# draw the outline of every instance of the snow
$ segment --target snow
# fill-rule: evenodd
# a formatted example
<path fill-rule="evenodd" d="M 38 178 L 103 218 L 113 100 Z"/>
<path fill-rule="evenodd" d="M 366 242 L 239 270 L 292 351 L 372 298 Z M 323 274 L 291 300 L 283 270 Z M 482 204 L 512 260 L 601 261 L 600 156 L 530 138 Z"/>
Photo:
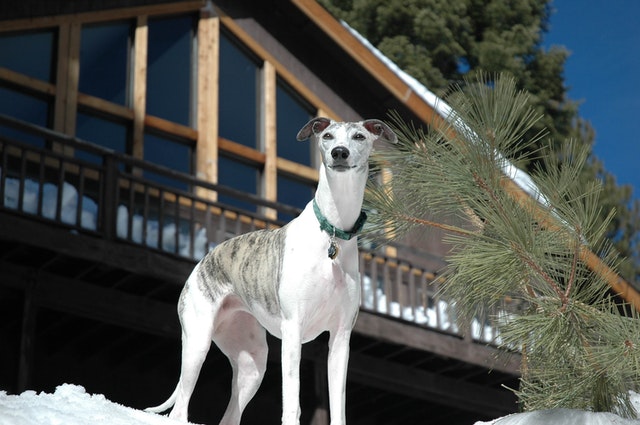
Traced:
<path fill-rule="evenodd" d="M 170 419 L 168 417 L 134 409 L 110 401 L 100 394 L 88 394 L 83 387 L 70 384 L 59 385 L 53 394 L 26 391 L 19 395 L 10 395 L 0 390 L 0 425 L 177 425 L 186 423 Z M 625 419 L 610 413 L 597 413 L 565 409 L 554 409 L 528 412 L 510 415 L 487 422 L 475 422 L 478 425 L 640 425 L 640 420 Z M 632 392 L 632 399 L 637 411 L 640 404 L 640 396 Z"/>
<path fill-rule="evenodd" d="M 553 409 L 528 412 L 510 415 L 487 422 L 476 422 L 476 425 L 579 425 L 636 425 L 640 424 L 640 420 L 628 419 L 624 419 L 614 414 L 601 412 L 596 413 L 577 410 L 563 409 Z"/>
<path fill-rule="evenodd" d="M 87 393 L 83 387 L 69 384 L 64 384 L 57 387 L 53 394 L 39 393 L 32 391 L 26 391 L 19 395 L 8 395 L 5 391 L 0 391 L 0 425 L 172 425 L 185 424 L 184 422 L 173 420 L 167 417 L 130 408 L 110 401 L 100 394 L 93 395 Z"/>

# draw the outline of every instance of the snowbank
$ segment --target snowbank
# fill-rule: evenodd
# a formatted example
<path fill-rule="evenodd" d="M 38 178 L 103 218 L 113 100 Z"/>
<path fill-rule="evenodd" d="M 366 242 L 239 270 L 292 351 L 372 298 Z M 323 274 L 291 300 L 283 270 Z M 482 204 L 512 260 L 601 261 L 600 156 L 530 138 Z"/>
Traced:
<path fill-rule="evenodd" d="M 92 395 L 87 393 L 83 387 L 69 384 L 64 384 L 56 388 L 53 394 L 26 391 L 20 395 L 8 395 L 4 392 L 0 392 L 0 425 L 177 425 L 186 423 L 155 414 L 129 408 L 107 400 L 103 395 Z M 487 422 L 476 422 L 477 425 L 639 425 L 640 421 L 625 419 L 610 413 L 596 413 L 565 409 L 556 409 L 515 414 Z M 640 397 L 634 393 L 634 404 L 638 410 L 640 403 Z"/>
<path fill-rule="evenodd" d="M 521 413 L 507 416 L 487 422 L 476 422 L 476 425 L 636 425 L 640 424 L 640 420 L 624 419 L 612 413 L 597 413 L 566 409 L 555 409 L 551 410 L 546 410 Z"/>
<path fill-rule="evenodd" d="M 32 391 L 26 391 L 20 395 L 8 395 L 4 392 L 0 392 L 0 425 L 179 425 L 184 425 L 185 423 L 155 414 L 129 408 L 107 400 L 103 395 L 92 395 L 87 393 L 83 387 L 69 384 L 64 384 L 57 387 L 53 394 L 39 393 Z"/>

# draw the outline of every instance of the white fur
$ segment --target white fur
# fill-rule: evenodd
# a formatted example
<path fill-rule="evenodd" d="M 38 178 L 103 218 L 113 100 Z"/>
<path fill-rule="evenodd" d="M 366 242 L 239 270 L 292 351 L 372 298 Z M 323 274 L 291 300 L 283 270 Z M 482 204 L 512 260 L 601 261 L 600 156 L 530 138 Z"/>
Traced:
<path fill-rule="evenodd" d="M 345 425 L 345 390 L 350 336 L 360 305 L 360 281 L 356 237 L 349 240 L 336 239 L 339 251 L 335 260 L 327 255 L 331 237 L 321 229 L 310 202 L 299 216 L 282 229 L 264 234 L 268 249 L 258 249 L 241 236 L 236 241 L 221 245 L 194 269 L 183 290 L 178 308 L 181 322 L 183 343 L 181 377 L 173 394 L 164 404 L 148 410 L 159 412 L 175 405 L 169 417 L 187 420 L 188 403 L 212 339 L 229 358 L 233 371 L 232 391 L 229 404 L 220 425 L 239 425 L 243 409 L 258 389 L 266 368 L 267 348 L 265 329 L 282 340 L 283 425 L 298 425 L 300 416 L 299 397 L 301 344 L 314 339 L 325 330 L 329 332 L 328 376 L 331 425 Z M 319 117 L 306 124 L 297 136 L 300 141 L 310 137 L 317 142 L 323 159 L 315 198 L 323 215 L 333 226 L 345 230 L 351 230 L 360 215 L 368 172 L 368 159 L 375 140 L 379 138 L 395 141 L 395 135 L 382 122 L 371 120 L 355 123 L 339 123 Z M 272 260 L 268 269 L 253 266 L 252 262 L 263 262 Z M 280 273 L 272 270 L 273 257 L 280 259 Z M 276 288 L 277 300 L 271 299 L 269 289 Z M 264 275 L 280 277 L 278 282 L 269 281 Z"/>

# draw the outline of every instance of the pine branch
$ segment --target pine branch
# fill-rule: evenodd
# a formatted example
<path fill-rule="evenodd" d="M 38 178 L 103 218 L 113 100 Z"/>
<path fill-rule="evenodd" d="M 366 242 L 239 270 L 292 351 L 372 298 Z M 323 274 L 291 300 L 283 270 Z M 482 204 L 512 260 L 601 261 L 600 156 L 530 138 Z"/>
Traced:
<path fill-rule="evenodd" d="M 577 177 L 588 158 L 588 151 L 568 141 L 562 154 L 563 162 L 555 155 L 542 156 L 541 166 L 531 175 L 538 189 L 537 198 L 517 195 L 509 160 L 524 160 L 518 153 L 526 143 L 522 141 L 541 118 L 528 105 L 528 96 L 516 90 L 513 79 L 498 77 L 492 85 L 482 75 L 478 81 L 466 81 L 464 92 L 459 88 L 448 99 L 455 112 L 446 123 L 438 122 L 430 131 L 404 124 L 396 114 L 390 120 L 400 140 L 397 149 L 384 150 L 378 160 L 389 172 L 383 182 L 371 182 L 366 199 L 371 211 L 371 234 L 383 240 L 398 239 L 420 227 L 445 231 L 445 241 L 453 247 L 447 256 L 448 266 L 443 272 L 442 296 L 456 302 L 462 320 L 469 321 L 486 310 L 495 312 L 503 347 L 522 349 L 522 376 L 518 396 L 525 409 L 561 407 L 607 410 L 630 415 L 627 390 L 640 387 L 640 326 L 633 309 L 629 318 L 620 314 L 621 306 L 612 301 L 608 285 L 619 261 L 604 236 L 612 213 L 602 222 L 599 201 L 600 185 L 579 186 Z M 508 297 L 524 310 L 505 309 L 503 300 Z M 605 265 L 599 270 L 593 266 L 596 259 Z M 544 133 L 536 133 L 533 138 L 537 143 Z M 602 254 L 599 260 L 593 252 Z"/>

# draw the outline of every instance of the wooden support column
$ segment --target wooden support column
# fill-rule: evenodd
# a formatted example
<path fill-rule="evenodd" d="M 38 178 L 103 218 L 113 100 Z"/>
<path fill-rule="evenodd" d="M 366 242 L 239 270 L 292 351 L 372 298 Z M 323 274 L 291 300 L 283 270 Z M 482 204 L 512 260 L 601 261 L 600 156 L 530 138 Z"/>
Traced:
<path fill-rule="evenodd" d="M 262 139 L 263 149 L 265 156 L 265 162 L 263 176 L 263 196 L 268 200 L 273 201 L 277 201 L 277 159 L 276 98 L 276 70 L 274 65 L 268 61 L 265 60 L 262 71 L 262 121 Z M 277 219 L 277 211 L 269 208 L 265 208 L 264 213 L 269 219 Z"/>
<path fill-rule="evenodd" d="M 133 73 L 131 106 L 134 113 L 132 143 L 132 153 L 135 158 L 143 159 L 144 151 L 144 120 L 146 112 L 146 83 L 148 40 L 148 35 L 147 16 L 138 16 L 134 36 L 133 65 Z"/>
<path fill-rule="evenodd" d="M 54 108 L 53 129 L 62 133 L 74 136 L 76 129 L 77 104 L 79 77 L 79 67 L 80 39 L 81 27 L 79 23 L 75 22 L 61 25 L 59 30 L 58 47 L 58 57 L 56 73 L 57 79 L 56 84 Z M 54 146 L 56 150 L 61 148 Z M 73 154 L 69 150 L 68 154 Z"/>
<path fill-rule="evenodd" d="M 197 79 L 197 128 L 198 132 L 196 148 L 196 176 L 200 179 L 213 183 L 218 183 L 218 109 L 219 57 L 219 36 L 220 22 L 211 7 L 206 7 L 201 10 L 198 26 Z M 217 193 L 198 187 L 197 195 L 215 201 L 217 197 Z"/>
<path fill-rule="evenodd" d="M 29 282 L 28 287 L 25 292 L 25 297 L 22 320 L 22 327 L 19 357 L 19 361 L 17 383 L 17 393 L 20 393 L 30 388 L 33 374 L 35 346 L 36 327 L 37 305 L 35 304 L 34 295 L 35 282 Z"/>

